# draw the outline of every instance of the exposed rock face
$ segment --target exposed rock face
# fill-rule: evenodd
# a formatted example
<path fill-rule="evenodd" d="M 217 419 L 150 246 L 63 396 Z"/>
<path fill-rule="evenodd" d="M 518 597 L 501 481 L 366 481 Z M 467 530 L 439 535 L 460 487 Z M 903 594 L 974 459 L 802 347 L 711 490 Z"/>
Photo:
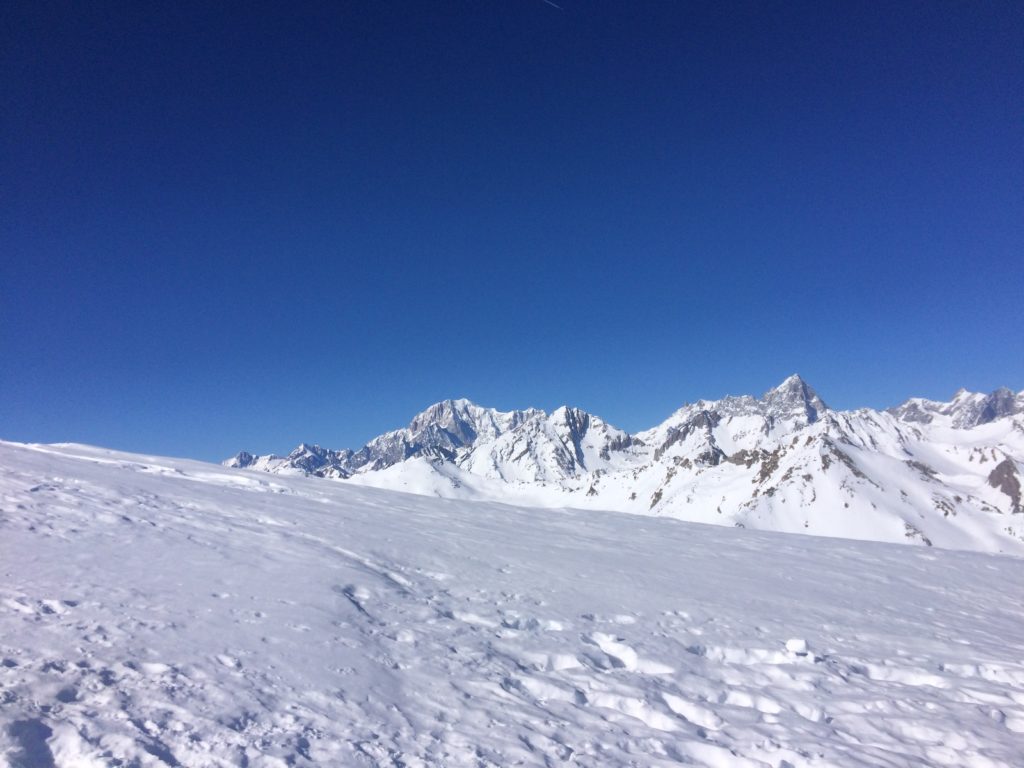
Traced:
<path fill-rule="evenodd" d="M 987 396 L 975 422 L 977 424 L 989 423 L 1003 417 L 1018 414 L 1024 413 L 1024 392 L 1018 394 L 1007 388 L 1003 387 L 996 390 Z"/>
<path fill-rule="evenodd" d="M 1008 496 L 1010 500 L 1012 512 L 1017 513 L 1024 512 L 1022 505 L 1022 486 L 1019 472 L 1014 462 L 1010 459 L 1006 458 L 996 466 L 988 476 L 988 481 L 990 485 Z"/>
<path fill-rule="evenodd" d="M 700 433 L 708 444 L 708 448 L 711 453 L 721 452 L 714 443 L 713 430 L 721 422 L 721 416 L 716 412 L 710 412 L 702 409 L 698 414 L 678 427 L 670 427 L 664 440 L 654 453 L 654 460 L 659 461 L 665 452 L 677 444 L 685 441 L 693 434 Z"/>

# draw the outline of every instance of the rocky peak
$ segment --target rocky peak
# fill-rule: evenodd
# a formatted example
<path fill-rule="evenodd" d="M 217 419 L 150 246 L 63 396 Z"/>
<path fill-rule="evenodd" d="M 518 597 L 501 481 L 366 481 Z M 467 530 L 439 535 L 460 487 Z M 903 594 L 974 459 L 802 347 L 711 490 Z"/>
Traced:
<path fill-rule="evenodd" d="M 286 459 L 290 465 L 310 474 L 319 474 L 328 469 L 334 469 L 343 474 L 347 474 L 347 463 L 352 454 L 349 450 L 335 451 L 324 448 L 316 444 L 301 443 L 298 447 L 291 452 Z"/>
<path fill-rule="evenodd" d="M 590 426 L 591 420 L 591 415 L 585 411 L 580 409 L 567 406 L 561 406 L 552 413 L 550 419 L 553 424 L 566 427 L 572 435 L 577 437 L 581 436 L 587 432 Z"/>
<path fill-rule="evenodd" d="M 236 456 L 223 462 L 225 466 L 237 468 L 245 468 L 250 466 L 255 463 L 257 457 L 246 451 L 240 451 Z"/>
<path fill-rule="evenodd" d="M 471 447 L 481 440 L 492 440 L 503 434 L 516 428 L 532 418 L 545 415 L 542 411 L 531 409 L 504 412 L 480 406 L 466 399 L 440 401 L 413 417 L 406 431 L 414 437 L 441 430 L 447 435 L 447 441 L 454 447 Z"/>
<path fill-rule="evenodd" d="M 987 423 L 1006 416 L 1024 413 L 1024 393 L 1015 393 L 1008 388 L 1004 387 L 995 390 L 985 398 L 982 410 L 979 415 L 980 419 L 979 423 Z"/>
<path fill-rule="evenodd" d="M 480 407 L 465 399 L 450 399 L 436 403 L 415 416 L 410 423 L 408 429 L 413 435 L 426 431 L 432 426 L 445 430 L 453 437 L 456 444 L 467 445 L 472 444 L 476 439 L 481 422 L 486 416 L 488 410 Z"/>
<path fill-rule="evenodd" d="M 809 424 L 815 422 L 828 410 L 827 406 L 814 390 L 798 374 L 793 374 L 776 387 L 765 393 L 761 399 L 766 415 L 777 420 L 799 418 Z"/>

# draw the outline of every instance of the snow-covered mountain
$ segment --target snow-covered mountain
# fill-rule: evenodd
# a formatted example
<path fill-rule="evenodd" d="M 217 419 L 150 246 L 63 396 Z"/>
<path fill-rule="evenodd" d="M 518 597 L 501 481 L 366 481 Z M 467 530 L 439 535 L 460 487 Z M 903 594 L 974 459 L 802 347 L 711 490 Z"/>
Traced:
<path fill-rule="evenodd" d="M 453 498 L 504 500 L 546 506 L 614 510 L 741 527 L 993 551 L 1024 551 L 1024 468 L 1024 394 L 1001 389 L 988 395 L 959 391 L 948 404 L 917 398 L 889 410 L 833 411 L 805 381 L 795 374 L 759 398 L 744 396 L 688 404 L 654 428 L 631 435 L 580 409 L 563 407 L 549 414 L 536 409 L 502 412 L 459 399 L 441 402 L 416 415 L 407 427 L 377 437 L 359 450 L 331 450 L 304 444 L 287 456 L 257 456 L 245 451 L 224 463 L 233 467 L 343 479 L 353 483 Z"/>
<path fill-rule="evenodd" d="M 417 496 L 298 476 L 260 474 L 192 461 L 129 454 L 75 445 L 0 444 L 0 765 L 12 768 L 204 767 L 504 768 L 508 766 L 774 768 L 849 768 L 923 766 L 1020 766 L 1024 733 L 1024 569 L 1019 558 L 723 528 L 589 510 L 549 510 Z M 584 461 L 605 445 L 568 412 L 550 424 L 551 437 L 577 429 Z"/>
<path fill-rule="evenodd" d="M 991 422 L 1003 417 L 1024 414 L 1024 392 L 1016 393 L 1007 388 L 1000 388 L 989 394 L 973 393 L 961 388 L 950 402 L 942 402 L 919 398 L 912 398 L 889 411 L 905 421 L 920 423 L 933 423 L 937 421 L 956 428 L 968 428 Z"/>

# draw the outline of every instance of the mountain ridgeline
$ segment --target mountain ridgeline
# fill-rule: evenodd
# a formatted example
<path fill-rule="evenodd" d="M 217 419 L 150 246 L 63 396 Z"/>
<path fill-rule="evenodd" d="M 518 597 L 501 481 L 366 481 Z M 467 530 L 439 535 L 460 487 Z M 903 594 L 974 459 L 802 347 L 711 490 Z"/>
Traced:
<path fill-rule="evenodd" d="M 287 456 L 238 454 L 225 465 L 277 473 L 304 474 L 449 498 L 474 498 L 551 506 L 617 510 L 724 525 L 990 551 L 1024 552 L 1024 394 L 1001 388 L 988 395 L 959 391 L 949 403 L 915 398 L 889 410 L 834 411 L 796 374 L 759 398 L 743 396 L 687 404 L 653 429 L 631 435 L 580 409 L 563 407 L 549 413 L 536 409 L 502 412 L 461 399 L 439 402 L 414 417 L 408 427 L 380 435 L 358 450 L 332 450 L 304 443 Z"/>

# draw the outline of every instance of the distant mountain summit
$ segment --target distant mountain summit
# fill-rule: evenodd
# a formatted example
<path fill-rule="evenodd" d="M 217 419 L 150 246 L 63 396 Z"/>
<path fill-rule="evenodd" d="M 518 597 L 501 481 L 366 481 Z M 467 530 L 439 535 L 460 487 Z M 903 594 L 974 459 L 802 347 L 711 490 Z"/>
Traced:
<path fill-rule="evenodd" d="M 912 398 L 888 411 L 905 421 L 919 423 L 929 423 L 938 422 L 959 429 L 968 428 L 992 422 L 1003 417 L 1024 414 L 1024 391 L 1016 393 L 1007 388 L 1000 388 L 989 394 L 972 393 L 964 389 L 958 390 L 950 402 L 942 402 L 918 398 Z"/>
<path fill-rule="evenodd" d="M 407 427 L 382 434 L 357 450 L 332 450 L 304 443 L 287 456 L 258 456 L 243 450 L 225 465 L 277 473 L 304 474 L 430 495 L 617 510 L 754 528 L 957 547 L 967 538 L 980 548 L 1000 550 L 1007 537 L 1024 542 L 1024 480 L 1024 394 L 1001 388 L 987 395 L 960 390 L 949 403 L 915 398 L 888 410 L 833 411 L 808 383 L 795 374 L 760 397 L 732 396 L 684 405 L 661 424 L 632 435 L 581 409 L 564 406 L 550 413 L 535 409 L 502 412 L 461 399 L 440 401 L 414 416 Z"/>
<path fill-rule="evenodd" d="M 794 423 L 802 421 L 806 424 L 814 423 L 829 408 L 813 389 L 799 375 L 793 374 L 778 386 L 764 394 L 760 401 L 766 415 L 775 420 L 791 421 Z"/>

